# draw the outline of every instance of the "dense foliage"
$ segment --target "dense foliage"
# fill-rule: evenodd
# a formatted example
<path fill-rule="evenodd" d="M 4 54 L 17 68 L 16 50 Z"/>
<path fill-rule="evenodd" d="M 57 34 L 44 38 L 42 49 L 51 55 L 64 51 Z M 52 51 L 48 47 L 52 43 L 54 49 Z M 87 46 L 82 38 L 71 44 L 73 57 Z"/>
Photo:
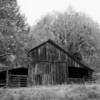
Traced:
<path fill-rule="evenodd" d="M 31 39 L 32 39 L 30 44 L 34 46 L 37 42 L 47 40 L 45 39 L 50 39 L 50 38 L 57 42 L 59 44 L 66 49 L 69 53 L 73 54 L 77 52 L 78 53 L 82 55 L 82 58 L 85 63 L 89 64 L 89 66 L 97 70 L 98 72 L 99 67 L 100 57 L 99 48 L 100 50 L 99 46 L 100 38 L 99 40 L 100 34 L 100 32 L 99 25 L 96 23 L 90 18 L 84 14 L 75 12 L 76 11 L 67 12 L 67 11 L 63 13 L 56 13 L 49 15 L 44 16 L 33 28 L 31 31 L 30 35 Z"/>
<path fill-rule="evenodd" d="M 59 44 L 64 48 L 70 53 L 73 54 L 78 53 L 82 56 L 82 60 L 86 63 L 90 65 L 90 66 L 98 71 L 100 71 L 99 69 L 100 61 L 100 30 L 99 25 L 95 22 L 89 17 L 84 14 L 75 12 L 74 10 L 70 11 L 67 11 L 63 13 L 56 13 L 58 12 L 48 15 L 44 16 L 41 20 L 39 20 L 37 24 L 31 28 L 31 31 L 29 35 L 29 29 L 30 29 L 27 23 L 26 22 L 24 15 L 21 14 L 16 0 L 0 0 L 0 55 L 10 53 L 14 56 L 9 57 L 10 61 L 14 64 L 14 67 L 17 63 L 17 67 L 19 65 L 23 66 L 27 65 L 27 57 L 26 52 L 36 45 L 42 41 L 49 39 L 52 39 Z M 13 60 L 14 58 L 14 62 Z"/>
<path fill-rule="evenodd" d="M 15 55 L 16 60 L 15 58 L 16 61 L 12 63 L 16 64 L 14 63 L 18 64 L 22 64 L 24 59 L 25 59 L 25 50 L 26 42 L 28 34 L 29 27 L 26 22 L 25 19 L 25 17 L 24 16 L 20 14 L 20 11 L 16 0 L 0 0 L 0 55 L 3 54 L 11 53 L 14 57 Z M 13 58 L 11 57 L 10 57 L 11 59 Z"/>

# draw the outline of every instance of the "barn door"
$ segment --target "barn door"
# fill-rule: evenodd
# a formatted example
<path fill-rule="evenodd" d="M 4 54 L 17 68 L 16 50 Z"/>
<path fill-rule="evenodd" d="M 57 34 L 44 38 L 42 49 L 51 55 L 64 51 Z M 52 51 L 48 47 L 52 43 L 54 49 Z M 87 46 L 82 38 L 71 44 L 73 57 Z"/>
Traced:
<path fill-rule="evenodd" d="M 52 72 L 51 76 L 52 75 L 53 84 L 61 84 L 66 83 L 67 78 L 67 74 L 66 71 L 67 73 L 66 69 L 67 65 L 66 67 L 66 63 L 58 62 L 52 64 L 52 69 L 51 74 Z"/>

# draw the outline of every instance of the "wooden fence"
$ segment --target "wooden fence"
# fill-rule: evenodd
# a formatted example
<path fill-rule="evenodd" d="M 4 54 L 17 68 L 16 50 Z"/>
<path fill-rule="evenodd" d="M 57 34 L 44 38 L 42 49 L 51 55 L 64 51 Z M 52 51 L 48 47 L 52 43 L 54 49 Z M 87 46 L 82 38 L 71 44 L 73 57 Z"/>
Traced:
<path fill-rule="evenodd" d="M 0 80 L 0 87 L 5 87 L 6 85 L 6 80 Z"/>
<path fill-rule="evenodd" d="M 27 75 L 14 75 L 10 74 L 9 77 L 9 83 L 8 83 L 10 87 L 26 87 L 27 85 L 27 80 L 28 82 L 27 77 Z"/>
<path fill-rule="evenodd" d="M 27 83 L 28 79 L 27 81 L 28 77 L 27 75 L 17 75 L 9 74 L 8 77 L 8 82 L 7 84 L 7 80 L 0 80 L 0 87 L 7 87 L 5 86 L 12 87 L 26 87 L 27 85 Z"/>

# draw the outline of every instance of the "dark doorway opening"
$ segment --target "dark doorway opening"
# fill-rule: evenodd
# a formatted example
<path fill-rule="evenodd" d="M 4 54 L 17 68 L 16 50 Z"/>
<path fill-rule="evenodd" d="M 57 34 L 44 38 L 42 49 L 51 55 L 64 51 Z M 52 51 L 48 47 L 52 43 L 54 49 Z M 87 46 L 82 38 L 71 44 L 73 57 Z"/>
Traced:
<path fill-rule="evenodd" d="M 41 85 L 42 83 L 42 75 L 41 74 L 37 74 L 36 76 L 35 74 L 35 84 L 37 85 Z"/>
<path fill-rule="evenodd" d="M 88 70 L 84 69 L 86 68 L 73 67 L 68 67 L 68 76 L 70 80 L 70 81 L 81 82 L 81 81 L 84 82 L 82 81 L 87 80 L 88 76 Z"/>
<path fill-rule="evenodd" d="M 6 86 L 6 71 L 2 71 L 1 73 L 0 71 L 0 87 Z"/>

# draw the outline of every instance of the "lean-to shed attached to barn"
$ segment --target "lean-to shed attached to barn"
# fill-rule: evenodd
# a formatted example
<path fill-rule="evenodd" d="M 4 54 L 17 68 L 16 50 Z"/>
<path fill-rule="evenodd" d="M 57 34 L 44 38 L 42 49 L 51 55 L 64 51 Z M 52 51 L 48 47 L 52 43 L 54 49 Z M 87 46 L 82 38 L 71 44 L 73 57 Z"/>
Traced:
<path fill-rule="evenodd" d="M 6 54 L 4 54 L 0 55 L 0 87 L 26 87 L 28 82 L 27 80 L 28 78 L 28 67 L 26 68 L 27 67 L 17 66 L 18 67 L 13 66 L 12 61 L 14 61 L 15 57 L 10 53 Z"/>

